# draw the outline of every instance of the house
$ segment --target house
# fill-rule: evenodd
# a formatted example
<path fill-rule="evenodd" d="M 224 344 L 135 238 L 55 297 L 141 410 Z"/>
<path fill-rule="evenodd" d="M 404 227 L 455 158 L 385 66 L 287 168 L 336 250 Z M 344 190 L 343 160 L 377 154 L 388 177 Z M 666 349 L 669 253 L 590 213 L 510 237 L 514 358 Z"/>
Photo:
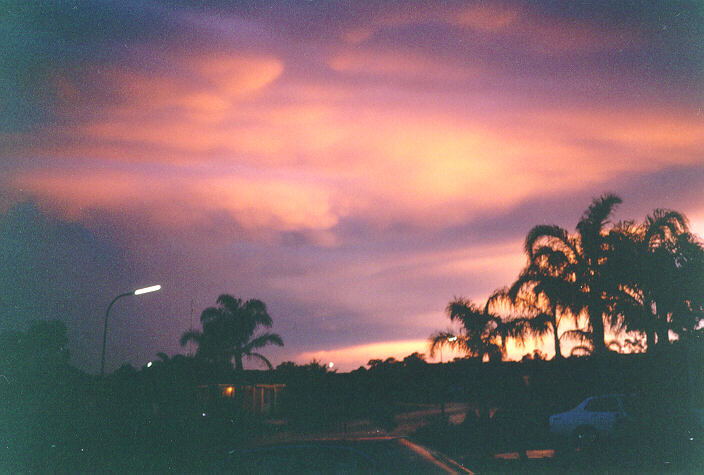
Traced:
<path fill-rule="evenodd" d="M 239 394 L 242 406 L 246 411 L 256 415 L 268 415 L 273 413 L 279 408 L 281 400 L 281 394 L 286 385 L 282 384 L 258 383 L 240 384 L 230 383 L 232 384 L 202 385 L 198 387 L 199 399 L 203 402 L 213 403 L 230 401 L 235 403 L 238 399 Z"/>

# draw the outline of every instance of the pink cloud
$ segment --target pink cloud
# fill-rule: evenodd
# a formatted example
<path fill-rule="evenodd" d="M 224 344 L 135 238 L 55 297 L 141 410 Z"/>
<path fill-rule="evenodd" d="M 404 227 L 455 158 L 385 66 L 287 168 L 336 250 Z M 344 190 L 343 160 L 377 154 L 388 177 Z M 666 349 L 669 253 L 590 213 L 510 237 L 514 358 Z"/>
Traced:
<path fill-rule="evenodd" d="M 403 102 L 404 96 L 384 104 L 354 101 L 349 90 L 341 87 L 336 104 L 312 96 L 282 104 L 277 101 L 275 87 L 259 100 L 247 97 L 228 110 L 215 105 L 209 120 L 202 120 L 188 111 L 152 114 L 134 105 L 134 113 L 124 108 L 114 115 L 109 107 L 92 122 L 57 128 L 27 148 L 39 155 L 155 163 L 171 173 L 185 173 L 189 167 L 209 166 L 223 168 L 233 190 L 239 189 L 237 200 L 230 200 L 221 183 L 206 182 L 185 188 L 193 190 L 216 187 L 230 204 L 222 205 L 236 215 L 261 213 L 265 217 L 257 227 L 271 223 L 274 229 L 331 228 L 344 216 L 358 216 L 379 225 L 402 222 L 428 227 L 458 224 L 483 211 L 507 209 L 535 195 L 547 196 L 579 189 L 591 189 L 619 174 L 654 171 L 668 166 L 694 164 L 698 160 L 696 152 L 704 146 L 704 128 L 687 113 L 673 110 L 666 114 L 638 109 L 615 111 L 603 105 L 588 110 L 516 109 L 509 111 L 488 109 L 481 115 L 444 110 L 434 105 L 409 106 Z M 120 206 L 117 192 L 113 203 L 98 191 L 92 205 L 114 209 Z M 249 169 L 257 173 L 257 185 L 249 186 L 250 176 L 237 170 Z M 44 186 L 44 193 L 63 193 L 61 186 Z M 300 213 L 285 209 L 284 202 L 312 212 Z M 81 207 L 90 206 L 91 193 L 81 197 Z M 206 193 L 198 193 L 190 202 L 208 198 Z M 606 144 L 592 149 L 584 143 Z M 183 90 L 182 97 L 198 97 Z M 131 99 L 136 105 L 141 101 L 134 94 Z M 84 187 L 91 187 L 91 179 L 86 179 Z M 574 161 L 581 163 L 576 175 Z M 71 179 L 59 176 L 56 182 Z M 211 199 L 207 208 L 216 208 Z"/>
<path fill-rule="evenodd" d="M 38 199 L 48 208 L 52 208 L 73 219 L 79 219 L 92 209 L 104 209 L 148 216 L 152 225 L 162 229 L 195 229 L 208 223 L 214 213 L 224 213 L 251 235 L 264 237 L 273 232 L 298 231 L 325 231 L 337 224 L 338 216 L 331 211 L 327 189 L 287 182 L 285 179 L 276 180 L 264 178 L 243 178 L 239 176 L 204 176 L 197 178 L 180 175 L 153 173 L 147 174 L 119 172 L 47 171 L 24 172 L 12 178 L 12 185 Z M 321 233 L 321 245 L 330 240 Z"/>
<path fill-rule="evenodd" d="M 478 70 L 484 81 L 496 74 L 479 66 L 476 70 L 405 48 L 363 45 L 330 44 L 323 48 L 316 70 L 307 77 L 285 75 L 286 55 L 216 47 L 209 53 L 207 45 L 188 53 L 178 48 L 166 53 L 159 64 L 137 70 L 136 66 L 112 66 L 85 72 L 97 86 L 84 92 L 69 76 L 57 74 L 55 82 L 67 120 L 32 135 L 4 137 L 11 153 L 43 157 L 156 164 L 168 176 L 180 176 L 200 167 L 222 170 L 223 179 L 177 179 L 178 187 L 150 176 L 165 196 L 186 190 L 189 199 L 162 200 L 162 215 L 181 215 L 177 221 L 196 220 L 199 213 L 181 213 L 181 207 L 223 209 L 247 228 L 271 228 L 276 232 L 306 229 L 331 231 L 344 217 L 355 217 L 381 227 L 402 223 L 427 228 L 457 225 L 481 213 L 505 210 L 532 198 L 596 188 L 620 175 L 654 171 L 673 165 L 690 165 L 699 161 L 697 153 L 704 145 L 704 128 L 692 113 L 681 107 L 646 104 L 621 108 L 602 103 L 581 106 L 569 101 L 559 108 L 516 98 L 513 104 L 502 92 L 473 83 Z M 539 31 L 604 39 L 587 25 L 571 30 L 554 19 L 537 22 L 528 11 L 500 4 L 478 4 L 460 9 L 402 9 L 404 13 L 382 11 L 372 24 L 383 28 L 429 21 L 482 30 L 487 34 L 522 34 L 539 36 Z M 104 192 L 106 178 L 87 172 L 84 195 L 69 191 L 78 179 L 48 171 L 38 177 L 19 176 L 14 182 L 48 198 L 53 193 L 72 214 L 90 206 L 119 210 L 133 183 L 149 182 L 144 176 L 109 178 L 125 192 Z M 433 79 L 435 85 L 424 90 L 356 82 L 358 74 L 385 77 Z M 72 107 L 93 103 L 90 115 L 72 114 Z M 468 86 L 444 91 L 447 78 Z M 338 75 L 327 78 L 326 58 Z"/>
<path fill-rule="evenodd" d="M 398 78 L 404 80 L 426 80 L 438 82 L 448 82 L 471 79 L 479 73 L 479 67 L 472 68 L 456 65 L 425 55 L 394 51 L 367 51 L 359 49 L 349 49 L 335 54 L 328 62 L 329 66 L 334 70 L 342 73 L 371 75 L 389 79 Z"/>
<path fill-rule="evenodd" d="M 505 5 L 498 3 L 489 4 L 487 3 L 477 3 L 460 10 L 449 20 L 453 23 L 484 32 L 495 32 L 500 31 L 509 27 L 517 21 L 522 14 L 521 9 L 517 7 Z"/>

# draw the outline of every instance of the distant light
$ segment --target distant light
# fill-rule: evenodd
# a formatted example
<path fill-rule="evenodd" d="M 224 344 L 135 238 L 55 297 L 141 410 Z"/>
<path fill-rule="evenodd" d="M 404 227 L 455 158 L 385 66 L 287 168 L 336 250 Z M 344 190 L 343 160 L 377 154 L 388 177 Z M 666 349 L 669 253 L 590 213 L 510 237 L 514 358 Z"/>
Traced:
<path fill-rule="evenodd" d="M 146 365 L 147 369 L 148 368 L 152 367 L 152 363 L 153 365 L 152 361 L 149 361 Z"/>
<path fill-rule="evenodd" d="M 157 291 L 161 289 L 161 285 L 155 285 L 149 287 L 138 289 L 134 291 L 134 295 L 139 295 L 152 292 Z"/>
<path fill-rule="evenodd" d="M 227 397 L 231 397 L 234 391 L 234 387 L 230 386 L 228 386 L 225 391 Z"/>
<path fill-rule="evenodd" d="M 451 336 L 453 337 L 449 337 L 448 340 L 448 341 L 452 342 L 457 340 L 457 337 L 455 336 Z"/>
<path fill-rule="evenodd" d="M 202 417 L 206 417 L 207 413 L 206 415 L 206 412 L 202 412 Z"/>
<path fill-rule="evenodd" d="M 334 363 L 333 362 L 329 362 L 328 364 L 328 368 L 330 368 L 330 369 L 334 367 Z"/>

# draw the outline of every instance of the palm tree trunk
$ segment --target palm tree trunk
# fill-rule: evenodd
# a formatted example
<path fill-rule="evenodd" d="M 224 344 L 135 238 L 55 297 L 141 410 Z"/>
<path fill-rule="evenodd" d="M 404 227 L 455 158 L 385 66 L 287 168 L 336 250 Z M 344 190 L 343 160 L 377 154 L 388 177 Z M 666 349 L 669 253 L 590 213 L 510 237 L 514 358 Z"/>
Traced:
<path fill-rule="evenodd" d="M 234 352 L 235 370 L 235 407 L 240 411 L 246 411 L 245 402 L 246 397 L 245 395 L 246 387 L 243 378 L 243 364 L 242 353 L 236 351 Z"/>
<path fill-rule="evenodd" d="M 559 360 L 563 359 L 563 355 L 561 353 L 561 349 L 559 336 L 558 332 L 557 313 L 556 305 L 553 305 L 552 308 L 551 322 L 552 326 L 554 341 L 555 359 Z"/>
<path fill-rule="evenodd" d="M 555 359 L 559 360 L 563 359 L 563 355 L 561 354 L 561 350 L 560 341 L 556 326 L 553 326 L 554 345 L 555 351 Z"/>
<path fill-rule="evenodd" d="M 606 353 L 607 349 L 605 342 L 605 330 L 603 316 L 602 305 L 592 306 L 588 307 L 590 325 L 592 333 L 591 337 L 593 348 L 593 354 L 602 354 Z"/>
<path fill-rule="evenodd" d="M 669 342 L 669 329 L 667 323 L 667 315 L 660 316 L 659 314 L 656 324 L 657 346 L 661 348 L 666 346 Z"/>
<path fill-rule="evenodd" d="M 654 351 L 655 347 L 656 347 L 655 332 L 654 327 L 650 326 L 645 330 L 646 338 L 646 351 L 649 352 Z"/>
<path fill-rule="evenodd" d="M 239 353 L 237 351 L 234 355 L 235 365 L 235 370 L 238 374 L 239 373 L 243 372 L 243 364 L 242 355 Z"/>

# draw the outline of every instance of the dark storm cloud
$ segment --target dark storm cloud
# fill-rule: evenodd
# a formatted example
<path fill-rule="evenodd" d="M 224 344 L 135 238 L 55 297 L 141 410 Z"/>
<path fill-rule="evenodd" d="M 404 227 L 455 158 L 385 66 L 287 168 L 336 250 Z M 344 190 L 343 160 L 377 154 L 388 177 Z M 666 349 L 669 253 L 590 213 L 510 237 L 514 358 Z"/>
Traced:
<path fill-rule="evenodd" d="M 75 0 L 60 1 L 12 1 L 3 5 L 3 11 L 0 17 L 0 42 L 3 46 L 0 56 L 0 94 L 4 99 L 0 105 L 0 132 L 9 132 L 25 130 L 56 119 L 54 108 L 57 97 L 54 81 L 58 71 L 73 71 L 87 65 L 103 64 L 125 56 L 136 43 L 143 43 L 175 33 L 167 15 L 149 3 L 123 2 L 99 2 Z"/>
<path fill-rule="evenodd" d="M 134 282 L 136 273 L 125 259 L 124 251 L 109 242 L 99 239 L 90 231 L 80 224 L 58 220 L 43 213 L 31 201 L 16 205 L 0 218 L 0 331 L 25 328 L 30 321 L 41 319 L 60 319 L 67 325 L 73 362 L 81 367 L 94 369 L 98 359 L 104 309 L 112 295 Z"/>

